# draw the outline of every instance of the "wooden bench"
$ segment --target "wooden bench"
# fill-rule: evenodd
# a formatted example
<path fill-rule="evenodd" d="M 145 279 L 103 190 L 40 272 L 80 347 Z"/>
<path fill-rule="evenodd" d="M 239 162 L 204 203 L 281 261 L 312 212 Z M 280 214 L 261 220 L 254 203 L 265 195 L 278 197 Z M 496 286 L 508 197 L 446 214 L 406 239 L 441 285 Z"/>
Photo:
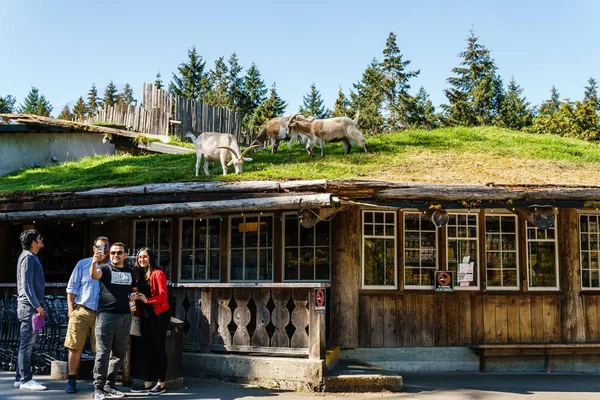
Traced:
<path fill-rule="evenodd" d="M 471 346 L 479 357 L 480 363 L 480 372 L 486 372 L 486 357 L 495 356 L 519 356 L 540 355 L 544 355 L 544 368 L 546 372 L 551 372 L 551 356 L 554 355 L 600 354 L 600 343 L 573 343 L 571 344 L 480 344 Z"/>

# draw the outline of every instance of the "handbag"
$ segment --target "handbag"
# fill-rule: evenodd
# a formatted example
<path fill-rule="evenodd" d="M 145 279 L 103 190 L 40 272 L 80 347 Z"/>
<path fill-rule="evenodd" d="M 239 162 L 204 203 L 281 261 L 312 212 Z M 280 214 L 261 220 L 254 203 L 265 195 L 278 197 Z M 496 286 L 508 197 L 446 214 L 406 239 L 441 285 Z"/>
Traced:
<path fill-rule="evenodd" d="M 135 336 L 141 336 L 141 318 L 137 316 L 133 315 L 131 320 L 130 335 Z"/>

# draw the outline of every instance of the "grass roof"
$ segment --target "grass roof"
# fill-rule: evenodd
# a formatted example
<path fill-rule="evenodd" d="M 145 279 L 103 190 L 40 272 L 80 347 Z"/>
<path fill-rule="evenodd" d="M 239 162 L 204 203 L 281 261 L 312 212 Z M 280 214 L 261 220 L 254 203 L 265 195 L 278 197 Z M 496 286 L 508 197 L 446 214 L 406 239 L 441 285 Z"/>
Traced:
<path fill-rule="evenodd" d="M 361 179 L 410 182 L 486 184 L 492 182 L 497 185 L 566 185 L 595 186 L 600 172 L 600 145 L 553 135 L 537 135 L 491 127 L 466 128 L 456 127 L 430 131 L 420 130 L 367 137 L 368 155 L 354 145 L 351 154 L 344 155 L 339 143 L 328 144 L 325 149 L 326 157 L 309 157 L 298 142 L 289 150 L 285 144 L 280 145 L 278 154 L 272 155 L 269 148 L 246 154 L 254 160 L 245 164 L 243 174 L 237 177 L 230 166 L 230 174 L 224 177 L 218 163 L 212 165 L 210 177 L 205 176 L 201 168 L 199 177 L 194 176 L 195 154 L 130 156 L 126 155 L 89 157 L 55 166 L 22 170 L 0 177 L 0 193 L 64 191 L 98 187 L 186 181 L 234 180 Z"/>

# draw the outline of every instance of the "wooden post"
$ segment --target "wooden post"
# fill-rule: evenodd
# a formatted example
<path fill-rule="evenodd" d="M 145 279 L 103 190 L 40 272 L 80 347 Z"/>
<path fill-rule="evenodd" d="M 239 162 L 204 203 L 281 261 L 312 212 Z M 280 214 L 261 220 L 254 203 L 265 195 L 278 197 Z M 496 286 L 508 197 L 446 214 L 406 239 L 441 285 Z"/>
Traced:
<path fill-rule="evenodd" d="M 315 298 L 314 289 L 309 289 L 309 313 L 310 317 L 309 326 L 309 359 L 315 359 L 320 360 L 325 359 L 326 350 L 325 321 L 325 313 L 317 313 L 315 310 L 316 303 Z"/>
<path fill-rule="evenodd" d="M 579 253 L 579 242 L 578 215 L 575 209 L 570 208 L 568 209 L 562 209 L 557 219 L 558 224 L 557 235 L 559 250 L 560 285 L 562 293 L 561 300 L 561 314 L 562 342 L 569 343 L 585 342 L 585 321 L 583 305 L 583 300 L 581 296 L 581 283 Z"/>
<path fill-rule="evenodd" d="M 216 311 L 213 290 L 209 288 L 202 288 L 201 297 L 201 316 L 199 321 L 201 334 L 200 341 L 200 347 L 202 352 L 210 353 L 210 346 L 213 340 L 215 329 L 215 313 Z"/>

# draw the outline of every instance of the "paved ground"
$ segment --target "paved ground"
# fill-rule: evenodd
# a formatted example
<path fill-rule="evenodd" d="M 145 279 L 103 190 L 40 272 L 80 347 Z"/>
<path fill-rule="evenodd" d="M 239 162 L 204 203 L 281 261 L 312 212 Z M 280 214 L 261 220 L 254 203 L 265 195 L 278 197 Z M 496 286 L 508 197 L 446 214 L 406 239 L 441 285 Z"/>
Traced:
<path fill-rule="evenodd" d="M 311 399 L 400 399 L 449 400 L 460 399 L 477 400 L 498 399 L 559 400 L 600 399 L 600 375 L 521 374 L 517 375 L 501 374 L 428 373 L 420 374 L 403 374 L 405 389 L 404 393 L 336 394 L 282 392 L 224 382 L 210 379 L 184 378 L 184 386 L 180 389 L 169 391 L 160 396 L 165 400 L 218 399 L 222 400 L 245 399 L 277 399 L 288 400 Z M 13 400 L 75 400 L 92 398 L 92 380 L 79 381 L 80 392 L 71 396 L 64 392 L 65 381 L 53 380 L 47 375 L 34 378 L 47 385 L 49 390 L 42 392 L 28 392 L 13 388 L 14 372 L 0 371 L 0 399 Z M 129 399 L 149 399 L 147 394 L 128 394 Z"/>

